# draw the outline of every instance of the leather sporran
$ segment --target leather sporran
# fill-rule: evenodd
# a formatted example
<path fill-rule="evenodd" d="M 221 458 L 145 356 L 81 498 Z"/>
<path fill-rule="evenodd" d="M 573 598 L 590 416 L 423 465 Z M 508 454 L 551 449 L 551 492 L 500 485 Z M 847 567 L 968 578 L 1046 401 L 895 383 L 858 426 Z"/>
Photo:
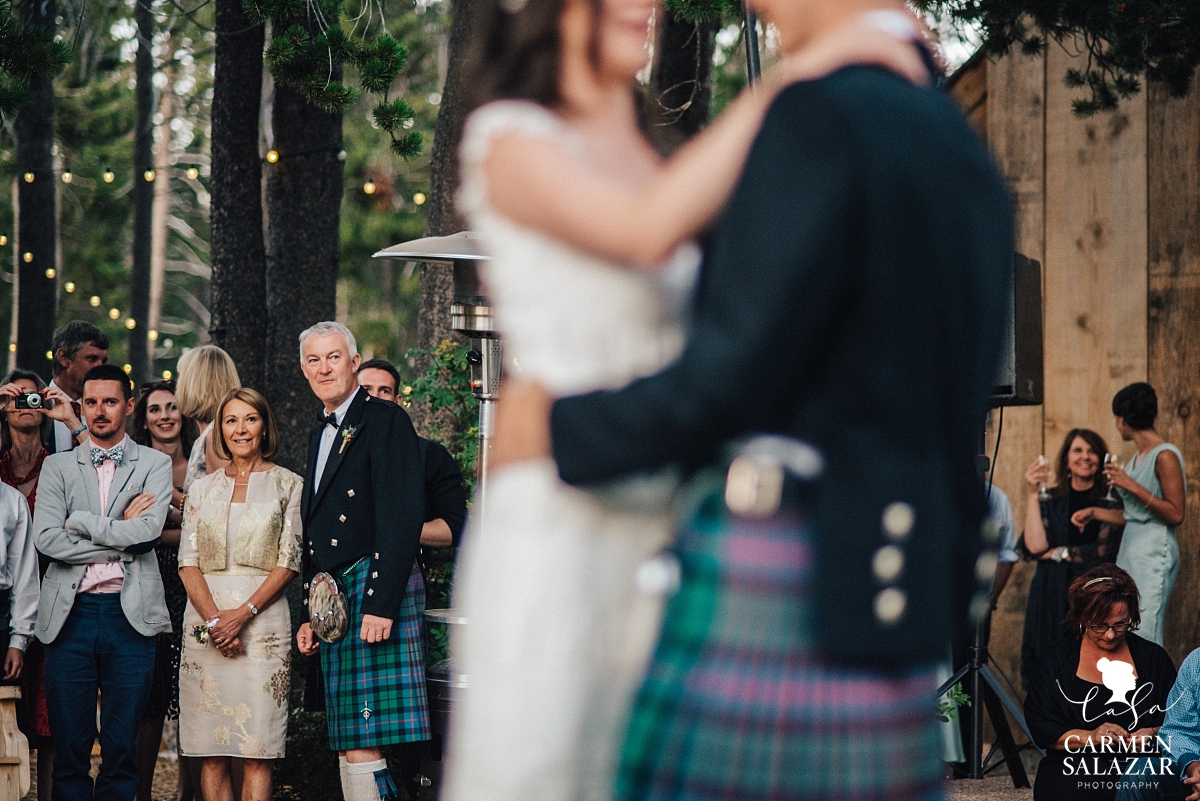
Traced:
<path fill-rule="evenodd" d="M 310 625 L 315 635 L 325 643 L 334 643 L 340 640 L 346 635 L 349 624 L 349 616 L 348 601 L 343 588 L 334 576 L 327 572 L 320 572 L 314 576 L 310 583 L 309 602 Z"/>

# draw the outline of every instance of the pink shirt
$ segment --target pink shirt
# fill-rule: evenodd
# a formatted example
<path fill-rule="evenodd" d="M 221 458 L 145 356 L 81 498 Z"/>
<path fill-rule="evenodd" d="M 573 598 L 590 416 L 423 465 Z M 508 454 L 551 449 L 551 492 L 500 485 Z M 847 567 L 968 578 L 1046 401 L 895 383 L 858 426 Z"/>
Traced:
<path fill-rule="evenodd" d="M 77 594 L 86 593 L 118 593 L 122 589 L 124 577 L 124 564 L 120 562 L 107 562 L 88 565 L 78 587 Z M 110 459 L 106 459 L 95 469 L 97 473 L 101 513 L 108 508 L 109 495 L 117 465 Z M 126 442 L 124 438 L 118 444 Z"/>

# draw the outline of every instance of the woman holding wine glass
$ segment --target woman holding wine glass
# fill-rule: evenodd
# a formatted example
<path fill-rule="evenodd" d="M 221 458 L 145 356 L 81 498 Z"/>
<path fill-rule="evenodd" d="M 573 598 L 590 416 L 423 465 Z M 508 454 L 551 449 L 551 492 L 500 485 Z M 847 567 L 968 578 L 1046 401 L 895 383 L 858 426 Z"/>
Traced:
<path fill-rule="evenodd" d="M 1022 645 L 1021 674 L 1026 688 L 1037 675 L 1037 666 L 1048 654 L 1053 654 L 1066 637 L 1064 625 L 1068 610 L 1068 589 L 1072 581 L 1101 563 L 1114 561 L 1120 544 L 1121 524 L 1093 520 L 1081 528 L 1072 525 L 1072 516 L 1081 510 L 1103 506 L 1108 485 L 1100 469 L 1101 460 L 1108 450 L 1103 438 L 1092 430 L 1079 428 L 1069 431 L 1056 458 L 1053 487 L 1047 490 L 1046 485 L 1051 478 L 1050 463 L 1040 455 L 1026 471 L 1027 497 L 1024 546 L 1030 557 L 1039 560 L 1030 588 Z"/>
<path fill-rule="evenodd" d="M 1116 427 L 1123 440 L 1134 443 L 1138 452 L 1124 468 L 1112 462 L 1105 467 L 1106 479 L 1117 489 L 1123 502 L 1123 509 L 1081 509 L 1073 514 L 1072 521 L 1080 529 L 1095 522 L 1126 526 L 1116 562 L 1135 579 L 1141 593 L 1142 637 L 1161 645 L 1163 641 L 1163 617 L 1178 571 L 1179 551 L 1174 528 L 1182 523 L 1185 515 L 1186 472 L 1182 454 L 1176 446 L 1167 442 L 1154 428 L 1158 405 L 1156 392 L 1147 382 L 1137 382 L 1122 389 L 1113 397 L 1112 406 Z"/>

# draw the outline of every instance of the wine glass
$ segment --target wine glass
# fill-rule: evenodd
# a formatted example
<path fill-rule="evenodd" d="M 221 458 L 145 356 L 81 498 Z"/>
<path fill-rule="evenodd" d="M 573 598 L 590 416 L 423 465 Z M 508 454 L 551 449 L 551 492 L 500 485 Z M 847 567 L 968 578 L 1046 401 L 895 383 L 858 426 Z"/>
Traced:
<path fill-rule="evenodd" d="M 1049 507 L 1051 500 L 1051 495 L 1048 490 L 1045 481 L 1041 481 L 1039 485 L 1039 490 L 1037 494 L 1037 500 L 1044 526 L 1049 529 Z M 1043 468 L 1048 467 L 1049 463 L 1044 455 L 1039 455 L 1038 460 L 1037 459 L 1039 468 Z"/>
<path fill-rule="evenodd" d="M 1110 481 L 1108 485 L 1108 491 L 1104 500 L 1110 505 L 1115 505 L 1118 500 L 1114 493 L 1115 486 Z M 1105 468 L 1111 465 L 1117 465 L 1118 461 L 1118 455 L 1111 453 L 1106 453 L 1103 462 Z"/>

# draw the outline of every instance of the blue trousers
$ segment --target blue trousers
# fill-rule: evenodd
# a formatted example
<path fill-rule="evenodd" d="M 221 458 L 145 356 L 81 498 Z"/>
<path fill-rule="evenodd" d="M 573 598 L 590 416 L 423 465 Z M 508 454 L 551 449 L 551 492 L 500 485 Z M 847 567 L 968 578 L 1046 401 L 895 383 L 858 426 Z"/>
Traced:
<path fill-rule="evenodd" d="M 135 744 L 138 725 L 147 707 L 155 665 L 156 639 L 142 635 L 130 625 L 120 605 L 119 594 L 80 594 L 58 637 L 45 647 L 45 686 L 50 726 L 55 742 L 53 799 L 57 801 L 130 801 L 137 795 L 138 775 Z M 97 692 L 101 694 L 100 729 L 99 735 L 102 763 L 95 783 L 90 776 L 91 752 L 96 735 Z"/>
<path fill-rule="evenodd" d="M 1128 776 L 1123 779 L 1115 795 L 1116 801 L 1182 801 L 1191 791 L 1184 787 L 1177 772 L 1181 767 L 1176 763 L 1173 767 L 1174 773 L 1156 778 L 1153 776 L 1154 768 L 1149 767 L 1147 763 L 1154 762 L 1156 768 L 1162 764 L 1160 758 L 1142 758 L 1132 765 Z"/>

